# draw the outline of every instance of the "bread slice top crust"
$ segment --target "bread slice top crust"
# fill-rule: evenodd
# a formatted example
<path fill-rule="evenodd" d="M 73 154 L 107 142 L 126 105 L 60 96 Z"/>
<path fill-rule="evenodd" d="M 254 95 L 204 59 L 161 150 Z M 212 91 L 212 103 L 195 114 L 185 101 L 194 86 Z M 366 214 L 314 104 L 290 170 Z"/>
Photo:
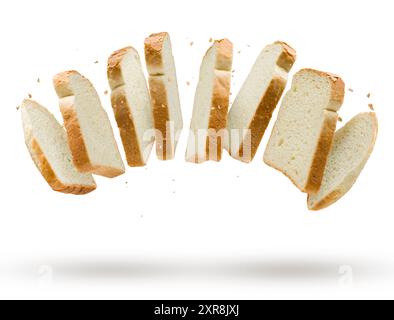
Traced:
<path fill-rule="evenodd" d="M 232 157 L 247 163 L 252 161 L 272 116 L 272 114 L 282 95 L 287 82 L 288 74 L 296 60 L 296 51 L 287 44 L 279 41 L 265 47 L 258 57 L 234 102 L 229 113 L 228 126 L 229 141 L 226 147 Z"/>
<path fill-rule="evenodd" d="M 285 174 L 303 192 L 313 194 L 319 191 L 328 155 L 330 151 L 336 127 L 338 116 L 337 112 L 343 103 L 345 85 L 341 78 L 332 74 L 309 69 L 303 69 L 295 75 L 290 91 L 285 95 L 270 139 L 263 160 L 269 165 Z"/>
<path fill-rule="evenodd" d="M 318 194 L 308 196 L 308 208 L 311 210 L 321 210 L 335 203 L 349 191 L 357 180 L 368 160 L 374 148 L 378 132 L 378 121 L 375 113 L 361 113 L 355 117 L 336 133 L 334 138 L 333 147 L 328 160 L 320 190 Z"/>
<path fill-rule="evenodd" d="M 200 77 L 195 96 L 192 120 L 191 121 L 189 138 L 185 161 L 199 163 L 210 160 L 216 161 L 220 161 L 223 146 L 223 142 L 227 124 L 231 79 L 231 75 L 233 52 L 233 45 L 228 39 L 222 39 L 214 42 L 207 52 L 203 59 L 200 70 Z"/>
<path fill-rule="evenodd" d="M 154 121 L 156 132 L 157 155 L 160 160 L 169 160 L 174 158 L 177 144 L 183 127 L 183 121 L 177 79 L 176 70 L 169 33 L 162 33 L 152 34 L 152 35 L 145 39 L 145 56 L 147 67 L 149 74 L 149 84 L 153 107 Z"/>
<path fill-rule="evenodd" d="M 22 120 L 26 145 L 35 164 L 44 178 L 53 190 L 64 193 L 68 193 L 78 195 L 86 194 L 96 189 L 96 184 L 91 174 L 78 173 L 72 162 L 72 157 L 67 142 L 66 133 L 54 116 L 45 108 L 33 100 L 24 100 L 21 105 Z"/>
<path fill-rule="evenodd" d="M 107 70 L 109 83 L 112 91 L 111 98 L 113 108 L 122 139 L 128 163 L 131 166 L 142 166 L 146 165 L 153 146 L 155 136 L 153 120 L 153 113 L 150 95 L 138 52 L 133 47 L 128 47 L 114 52 L 108 60 L 108 66 Z"/>
<path fill-rule="evenodd" d="M 73 157 L 74 165 L 82 172 L 87 172 L 96 174 L 111 178 L 115 177 L 124 173 L 125 169 L 114 135 L 109 118 L 101 103 L 100 99 L 96 91 L 91 82 L 76 71 L 68 71 L 59 74 L 54 77 L 54 86 L 60 100 L 60 107 L 68 136 L 68 140 Z"/>

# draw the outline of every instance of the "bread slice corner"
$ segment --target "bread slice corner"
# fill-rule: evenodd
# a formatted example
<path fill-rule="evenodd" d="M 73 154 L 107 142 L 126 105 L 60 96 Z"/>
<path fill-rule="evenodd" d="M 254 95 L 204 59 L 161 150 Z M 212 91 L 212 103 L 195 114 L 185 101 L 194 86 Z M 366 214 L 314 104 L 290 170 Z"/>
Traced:
<path fill-rule="evenodd" d="M 120 133 L 127 159 L 128 165 L 132 167 L 145 166 L 149 158 L 154 142 L 155 136 L 153 120 L 152 107 L 150 95 L 138 52 L 133 47 L 127 47 L 113 53 L 108 60 L 108 65 L 107 70 L 109 83 L 111 88 L 111 100 L 113 109 Z"/>
<path fill-rule="evenodd" d="M 356 116 L 351 120 L 335 134 L 332 151 L 329 156 L 322 183 L 320 190 L 317 194 L 309 195 L 307 203 L 310 210 L 315 211 L 324 209 L 335 203 L 345 195 L 350 190 L 357 180 L 366 164 L 374 148 L 378 132 L 378 121 L 375 113 L 371 112 L 367 113 L 362 113 Z"/>
<path fill-rule="evenodd" d="M 67 142 L 66 134 L 63 128 L 51 113 L 45 108 L 33 100 L 27 99 L 22 102 L 21 106 L 22 120 L 26 145 L 31 156 L 36 166 L 51 188 L 55 191 L 68 194 L 81 195 L 88 194 L 96 189 L 96 184 L 91 174 L 78 173 L 72 162 L 72 157 Z"/>
<path fill-rule="evenodd" d="M 264 160 L 266 164 L 280 171 L 285 175 L 303 192 L 313 195 L 319 191 L 336 128 L 338 117 L 337 112 L 344 102 L 345 84 L 340 77 L 332 74 L 311 69 L 303 69 L 294 76 L 291 88 L 284 98 L 273 130 L 264 155 Z"/>
<path fill-rule="evenodd" d="M 65 126 L 68 136 L 68 141 L 73 157 L 74 164 L 80 172 L 92 173 L 110 178 L 118 176 L 125 173 L 125 168 L 119 152 L 110 121 L 106 112 L 102 106 L 100 99 L 95 89 L 89 80 L 76 71 L 68 71 L 57 74 L 54 78 L 54 86 L 59 98 L 60 109 L 63 116 Z"/>

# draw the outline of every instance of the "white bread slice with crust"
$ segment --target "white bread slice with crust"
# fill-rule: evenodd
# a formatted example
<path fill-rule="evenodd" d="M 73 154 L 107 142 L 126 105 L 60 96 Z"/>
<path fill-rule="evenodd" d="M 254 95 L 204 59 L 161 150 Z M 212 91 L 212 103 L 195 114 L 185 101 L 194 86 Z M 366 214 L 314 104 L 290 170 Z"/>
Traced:
<path fill-rule="evenodd" d="M 59 98 L 60 109 L 63 116 L 65 126 L 68 136 L 68 141 L 73 157 L 74 164 L 80 172 L 91 173 L 111 178 L 124 174 L 125 170 L 108 116 L 101 104 L 99 96 L 90 81 L 76 71 L 69 71 L 60 73 L 54 77 L 54 86 Z"/>
<path fill-rule="evenodd" d="M 149 74 L 149 83 L 150 91 L 153 107 L 153 115 L 156 132 L 156 151 L 157 155 L 160 160 L 170 160 L 174 158 L 178 141 L 183 127 L 183 122 L 178 87 L 176 71 L 170 38 L 168 33 L 163 32 L 151 35 L 145 39 L 145 56 L 147 67 Z"/>
<path fill-rule="evenodd" d="M 68 146 L 66 134 L 63 128 L 51 113 L 45 108 L 33 100 L 24 100 L 21 106 L 22 120 L 25 138 L 25 142 L 31 156 L 36 166 L 44 178 L 53 190 L 68 194 L 81 195 L 89 193 L 96 189 L 96 184 L 91 174 L 79 173 L 73 165 L 71 153 Z"/>
<path fill-rule="evenodd" d="M 200 77 L 195 96 L 193 113 L 186 155 L 186 161 L 196 163 L 200 163 L 211 160 L 214 161 L 220 161 L 222 156 L 222 152 L 226 136 L 226 132 L 231 82 L 231 74 L 233 55 L 233 45 L 228 39 L 222 39 L 214 42 L 204 57 L 200 69 Z"/>
<path fill-rule="evenodd" d="M 229 141 L 226 147 L 232 157 L 243 162 L 248 163 L 252 161 L 255 155 L 266 130 L 272 117 L 272 115 L 282 95 L 287 83 L 288 75 L 296 59 L 296 51 L 284 42 L 276 42 L 265 47 L 257 59 L 251 71 L 237 96 L 231 108 L 228 118 L 228 127 Z"/>
<path fill-rule="evenodd" d="M 109 82 L 112 91 L 111 98 L 112 106 L 119 129 L 127 159 L 128 165 L 132 167 L 145 166 L 149 158 L 154 142 L 154 129 L 151 99 L 138 52 L 133 47 L 127 47 L 112 54 L 108 61 L 108 66 L 107 70 Z"/>
<path fill-rule="evenodd" d="M 264 157 L 265 163 L 283 173 L 303 192 L 313 194 L 317 193 L 320 188 L 328 156 L 331 149 L 338 118 L 337 112 L 340 108 L 344 99 L 345 85 L 341 78 L 335 75 L 310 69 L 303 69 L 294 76 L 292 87 L 284 98 L 270 139 Z"/>
<path fill-rule="evenodd" d="M 323 209 L 333 204 L 343 197 L 354 185 L 366 164 L 374 148 L 378 132 L 378 121 L 375 113 L 362 113 L 356 116 L 335 134 L 332 150 L 328 159 L 320 191 L 314 195 L 309 195 L 308 200 L 308 208 L 315 211 Z"/>

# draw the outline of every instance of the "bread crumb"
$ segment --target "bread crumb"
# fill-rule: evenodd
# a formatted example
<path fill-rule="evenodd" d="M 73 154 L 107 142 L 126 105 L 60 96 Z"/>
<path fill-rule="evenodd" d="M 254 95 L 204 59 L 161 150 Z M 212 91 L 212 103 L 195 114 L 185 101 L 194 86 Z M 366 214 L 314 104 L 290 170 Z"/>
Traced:
<path fill-rule="evenodd" d="M 241 54 L 241 50 L 237 52 L 239 53 L 237 54 Z"/>
<path fill-rule="evenodd" d="M 29 99 L 32 99 L 32 94 L 29 93 L 28 96 Z"/>
<path fill-rule="evenodd" d="M 371 98 L 371 93 L 368 93 L 367 96 L 368 99 Z"/>
<path fill-rule="evenodd" d="M 104 93 L 104 95 L 108 95 L 108 90 L 105 90 Z"/>
<path fill-rule="evenodd" d="M 37 78 L 37 83 L 40 83 L 41 82 L 40 78 Z"/>
<path fill-rule="evenodd" d="M 250 48 L 252 46 L 249 44 L 247 44 L 247 47 Z"/>
<path fill-rule="evenodd" d="M 190 82 L 188 81 L 186 82 L 187 86 L 190 86 Z"/>
<path fill-rule="evenodd" d="M 338 121 L 341 122 L 343 122 L 343 119 L 340 117 L 338 117 Z"/>
<path fill-rule="evenodd" d="M 194 44 L 193 40 L 191 43 L 190 41 L 190 43 L 191 48 Z"/>
<path fill-rule="evenodd" d="M 353 92 L 355 91 L 351 88 L 349 88 L 348 90 L 349 92 Z"/>
<path fill-rule="evenodd" d="M 232 73 L 235 73 L 235 70 L 232 70 Z"/>
<path fill-rule="evenodd" d="M 371 111 L 375 111 L 374 105 L 372 104 L 370 104 L 368 105 L 371 110 Z"/>
<path fill-rule="evenodd" d="M 98 64 L 99 62 L 97 59 L 94 63 L 94 64 Z"/>
<path fill-rule="evenodd" d="M 210 38 L 209 41 L 209 43 L 212 43 L 213 42 L 213 38 Z"/>
<path fill-rule="evenodd" d="M 17 106 L 16 109 L 18 112 L 20 110 L 20 106 Z"/>

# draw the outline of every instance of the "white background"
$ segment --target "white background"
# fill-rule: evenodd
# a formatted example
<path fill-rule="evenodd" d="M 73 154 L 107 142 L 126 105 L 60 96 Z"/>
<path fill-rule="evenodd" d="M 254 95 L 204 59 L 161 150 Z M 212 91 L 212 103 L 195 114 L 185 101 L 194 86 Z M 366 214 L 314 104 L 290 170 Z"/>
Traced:
<path fill-rule="evenodd" d="M 394 217 L 392 188 L 393 138 L 393 36 L 392 1 L 324 1 L 162 1 L 74 1 L 26 1 L 1 1 L 0 15 L 1 47 L 0 55 L 1 73 L 0 145 L 1 149 L 0 238 L 0 298 L 99 298 L 168 299 L 355 298 L 394 298 Z M 293 73 L 304 67 L 311 67 L 340 74 L 354 93 L 348 92 L 341 114 L 345 122 L 360 111 L 368 111 L 368 103 L 374 103 L 380 122 L 380 132 L 375 151 L 356 185 L 346 197 L 327 210 L 317 213 L 307 212 L 306 199 L 286 178 L 262 163 L 267 134 L 254 162 L 248 166 L 226 157 L 220 164 L 208 163 L 199 166 L 183 162 L 188 130 L 183 133 L 175 162 L 159 162 L 153 153 L 147 168 L 128 170 L 126 175 L 113 180 L 98 178 L 98 191 L 83 197 L 69 196 L 52 192 L 34 166 L 25 147 L 19 112 L 15 109 L 29 93 L 61 119 L 51 78 L 59 71 L 77 69 L 94 83 L 112 120 L 106 75 L 106 59 L 115 50 L 132 44 L 143 56 L 143 41 L 151 32 L 167 31 L 171 34 L 186 129 L 189 125 L 200 63 L 210 39 L 227 37 L 235 44 L 233 98 L 262 48 L 273 41 L 284 40 L 297 49 L 298 57 Z"/>

